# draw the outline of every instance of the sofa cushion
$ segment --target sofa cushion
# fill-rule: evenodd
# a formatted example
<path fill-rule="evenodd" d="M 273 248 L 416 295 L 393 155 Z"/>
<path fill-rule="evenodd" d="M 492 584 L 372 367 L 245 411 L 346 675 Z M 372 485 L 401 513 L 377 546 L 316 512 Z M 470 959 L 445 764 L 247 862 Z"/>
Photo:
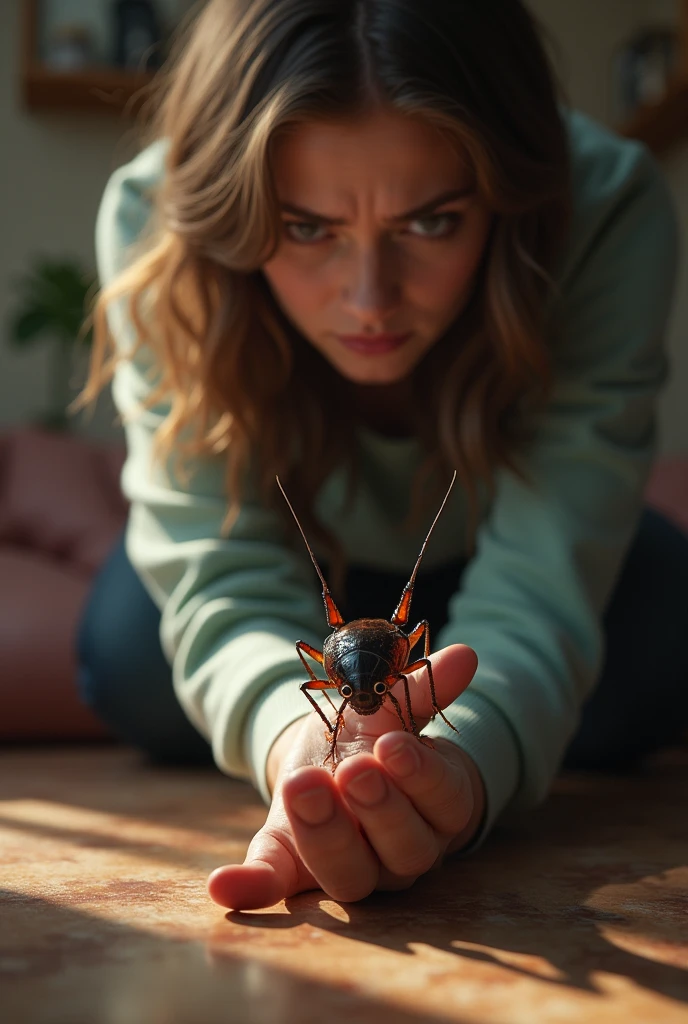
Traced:
<path fill-rule="evenodd" d="M 119 477 L 124 459 L 124 448 L 120 445 L 105 445 L 72 435 L 53 433 L 34 428 L 19 428 L 3 435 L 0 465 L 0 543 L 41 551 L 57 560 L 66 562 L 90 576 L 101 566 L 126 520 L 127 504 L 120 490 Z"/>
<path fill-rule="evenodd" d="M 0 740 L 101 738 L 107 734 L 106 729 L 81 702 L 76 687 L 75 629 L 90 587 L 90 581 L 78 570 L 47 559 L 39 552 L 0 547 L 0 666 Z"/>
<path fill-rule="evenodd" d="M 645 500 L 669 518 L 688 534 L 688 455 L 666 456 L 655 462 L 645 493 Z"/>

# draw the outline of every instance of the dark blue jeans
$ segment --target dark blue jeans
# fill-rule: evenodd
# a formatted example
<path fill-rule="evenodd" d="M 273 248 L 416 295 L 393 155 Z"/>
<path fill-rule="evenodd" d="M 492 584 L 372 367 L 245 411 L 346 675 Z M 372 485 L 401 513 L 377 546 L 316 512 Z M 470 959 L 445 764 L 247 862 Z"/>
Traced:
<path fill-rule="evenodd" d="M 647 754 L 681 740 L 688 728 L 688 536 L 654 509 L 646 508 L 604 617 L 607 656 L 597 685 L 583 708 L 581 724 L 568 749 L 562 766 L 575 769 L 621 771 L 632 768 Z M 159 638 L 160 613 L 136 575 L 126 555 L 122 535 L 96 579 L 82 616 L 78 633 L 79 688 L 83 699 L 117 736 L 158 760 L 179 763 L 209 763 L 212 759 L 209 746 L 185 716 L 172 690 L 171 670 L 161 650 Z M 392 615 L 407 577 L 353 566 L 347 578 L 347 603 L 341 609 L 346 618 Z M 427 618 L 435 634 L 447 620 L 447 603 L 466 563 L 460 561 L 418 576 L 413 601 L 413 621 Z"/>

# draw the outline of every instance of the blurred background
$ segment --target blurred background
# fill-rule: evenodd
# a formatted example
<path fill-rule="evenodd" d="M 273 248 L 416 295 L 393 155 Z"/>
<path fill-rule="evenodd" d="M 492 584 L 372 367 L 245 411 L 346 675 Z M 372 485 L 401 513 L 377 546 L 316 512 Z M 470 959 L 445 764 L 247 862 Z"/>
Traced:
<path fill-rule="evenodd" d="M 77 341 L 85 296 L 94 283 L 94 223 L 108 175 L 136 153 L 136 136 L 132 129 L 137 93 L 164 58 L 171 34 L 192 8 L 191 0 L 1 0 L 0 7 L 0 478 L 0 674 L 14 692 L 0 734 L 89 734 L 99 730 L 74 698 L 73 636 L 76 622 L 93 577 L 124 524 L 126 511 L 117 482 L 123 456 L 123 436 L 108 389 L 101 395 L 93 418 L 83 413 L 66 421 L 63 410 L 85 380 L 89 344 Z M 622 134 L 643 139 L 653 150 L 675 195 L 684 239 L 688 236 L 688 0 L 528 0 L 548 32 L 548 45 L 571 104 Z M 685 244 L 668 339 L 673 371 L 660 405 L 660 459 L 651 485 L 653 501 L 688 528 L 688 261 Z M 39 689 L 44 693 L 45 722 L 38 727 L 31 707 Z M 44 668 L 51 664 L 49 687 Z"/>
<path fill-rule="evenodd" d="M 94 268 L 93 236 L 95 216 L 105 182 L 112 170 L 132 155 L 131 119 L 121 109 L 164 52 L 168 34 L 191 7 L 190 0 L 5 0 L 0 6 L 0 168 L 2 239 L 0 246 L 0 426 L 26 422 L 50 413 L 54 399 L 59 401 L 58 342 L 45 331 L 28 344 L 19 344 L 10 337 L 18 305 L 17 279 L 36 271 L 38 255 L 74 262 L 87 273 Z M 672 81 L 688 70 L 688 44 L 680 39 L 683 0 L 532 0 L 529 4 L 550 31 L 555 43 L 554 60 L 574 106 L 612 127 L 645 138 L 657 153 L 675 194 L 685 228 L 688 223 L 688 90 L 672 90 Z M 685 260 L 670 332 L 674 374 L 661 403 L 661 444 L 663 453 L 682 452 L 688 445 L 688 271 Z M 91 424 L 82 413 L 71 428 L 103 439 L 120 436 L 107 395 L 102 397 Z M 75 394 L 84 377 L 86 350 L 71 351 L 71 392 Z"/>

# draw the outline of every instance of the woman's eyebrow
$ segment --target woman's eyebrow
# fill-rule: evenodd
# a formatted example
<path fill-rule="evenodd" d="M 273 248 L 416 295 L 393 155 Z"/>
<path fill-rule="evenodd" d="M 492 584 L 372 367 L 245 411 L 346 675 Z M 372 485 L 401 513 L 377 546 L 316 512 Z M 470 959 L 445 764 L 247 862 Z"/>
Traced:
<path fill-rule="evenodd" d="M 440 205 L 473 195 L 476 187 L 472 185 L 448 191 L 414 209 L 388 219 L 390 223 L 399 223 L 420 217 L 431 212 Z M 287 203 L 282 203 L 281 207 L 284 212 L 318 221 L 332 226 L 343 225 L 347 223 L 343 218 L 330 218 L 306 208 Z"/>

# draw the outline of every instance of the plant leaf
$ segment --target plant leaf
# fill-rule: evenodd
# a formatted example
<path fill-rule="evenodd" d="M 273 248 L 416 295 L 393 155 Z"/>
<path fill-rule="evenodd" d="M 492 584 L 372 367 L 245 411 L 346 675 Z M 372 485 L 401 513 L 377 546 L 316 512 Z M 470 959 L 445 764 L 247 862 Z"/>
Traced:
<path fill-rule="evenodd" d="M 77 262 L 71 259 L 58 260 L 44 256 L 38 256 L 30 271 L 17 280 L 17 290 L 21 295 L 21 300 L 10 327 L 10 340 L 19 345 L 25 344 L 38 334 L 47 330 L 63 338 L 77 341 L 90 310 L 85 306 L 98 279 L 95 274 L 84 271 Z M 82 341 L 88 345 L 92 340 L 92 329 L 84 333 Z"/>
<path fill-rule="evenodd" d="M 53 328 L 53 322 L 49 311 L 42 307 L 37 306 L 17 315 L 13 321 L 10 333 L 10 340 L 18 347 L 24 347 L 36 338 L 36 336 Z"/>

